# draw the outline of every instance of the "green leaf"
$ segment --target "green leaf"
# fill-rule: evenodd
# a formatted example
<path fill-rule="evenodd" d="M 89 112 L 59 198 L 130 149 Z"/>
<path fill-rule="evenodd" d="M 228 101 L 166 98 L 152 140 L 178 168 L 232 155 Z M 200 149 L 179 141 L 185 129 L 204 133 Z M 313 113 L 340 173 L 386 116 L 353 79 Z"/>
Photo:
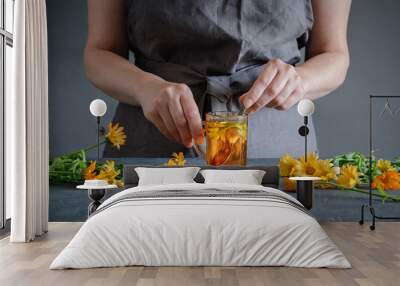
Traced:
<path fill-rule="evenodd" d="M 87 164 L 86 159 L 86 155 L 84 149 L 79 151 L 66 155 L 59 156 L 49 161 L 49 177 L 51 182 L 64 183 L 78 183 L 83 181 L 82 175 L 82 171 L 86 168 Z"/>

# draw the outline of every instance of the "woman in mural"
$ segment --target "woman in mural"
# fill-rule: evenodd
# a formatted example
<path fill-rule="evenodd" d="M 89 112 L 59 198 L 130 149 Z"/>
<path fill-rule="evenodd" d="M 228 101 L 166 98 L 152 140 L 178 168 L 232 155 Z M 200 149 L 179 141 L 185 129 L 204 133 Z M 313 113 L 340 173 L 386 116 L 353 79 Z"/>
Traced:
<path fill-rule="evenodd" d="M 193 142 L 202 143 L 201 123 L 203 115 L 209 111 L 238 110 L 242 104 L 250 115 L 249 122 L 248 157 L 279 157 L 282 153 L 301 154 L 302 150 L 301 138 L 296 133 L 301 120 L 293 107 L 302 98 L 316 99 L 331 92 L 344 81 L 349 62 L 346 32 L 351 0 L 336 1 L 326 0 L 277 0 L 219 1 L 181 0 L 162 1 L 156 0 L 88 0 L 89 16 L 89 31 L 85 54 L 85 64 L 88 77 L 95 86 L 119 101 L 114 120 L 125 127 L 128 137 L 127 143 L 118 153 L 106 147 L 104 156 L 167 156 L 176 151 L 190 152 Z M 310 148 L 316 150 L 315 132 L 311 132 Z M 300 50 L 306 46 L 306 61 L 302 64 Z"/>

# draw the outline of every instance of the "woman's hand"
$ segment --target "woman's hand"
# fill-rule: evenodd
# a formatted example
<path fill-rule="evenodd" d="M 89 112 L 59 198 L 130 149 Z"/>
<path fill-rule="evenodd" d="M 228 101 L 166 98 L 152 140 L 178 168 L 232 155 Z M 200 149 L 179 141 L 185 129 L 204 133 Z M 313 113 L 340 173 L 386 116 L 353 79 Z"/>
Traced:
<path fill-rule="evenodd" d="M 279 110 L 287 110 L 304 97 L 305 92 L 302 79 L 294 67 L 278 59 L 273 59 L 267 63 L 264 69 L 249 91 L 241 96 L 240 101 L 244 106 L 247 113 L 255 112 L 264 107 L 268 107 L 275 108 Z"/>
<path fill-rule="evenodd" d="M 180 142 L 190 149 L 194 139 L 197 144 L 202 144 L 203 140 L 202 124 L 200 114 L 192 93 L 190 89 L 187 85 L 173 83 L 156 78 L 149 81 L 144 84 L 145 86 L 139 99 L 139 103 L 141 104 L 145 117 L 155 125 L 163 135 L 172 140 Z"/>
<path fill-rule="evenodd" d="M 254 112 L 265 106 L 283 110 L 290 108 L 306 95 L 310 99 L 316 99 L 331 92 L 341 85 L 345 79 L 349 64 L 349 54 L 347 42 L 347 23 L 351 4 L 351 0 L 334 1 L 326 0 L 312 0 L 312 5 L 314 17 L 314 24 L 310 34 L 310 40 L 307 45 L 305 62 L 299 65 L 295 68 L 278 59 L 271 60 L 266 66 L 264 70 L 248 92 L 243 95 L 240 100 L 245 107 L 247 112 Z"/>

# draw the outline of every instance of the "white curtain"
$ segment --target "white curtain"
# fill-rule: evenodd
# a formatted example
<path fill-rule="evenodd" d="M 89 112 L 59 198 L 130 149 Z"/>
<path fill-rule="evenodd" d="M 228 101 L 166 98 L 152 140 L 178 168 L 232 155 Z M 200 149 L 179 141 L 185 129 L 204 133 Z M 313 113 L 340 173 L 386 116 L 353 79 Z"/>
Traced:
<path fill-rule="evenodd" d="M 13 95 L 6 99 L 6 187 L 11 188 L 11 233 L 10 242 L 26 242 L 30 241 L 46 232 L 48 227 L 48 144 L 48 67 L 46 11 L 45 0 L 16 0 L 15 5 L 14 60 L 15 58 Z"/>

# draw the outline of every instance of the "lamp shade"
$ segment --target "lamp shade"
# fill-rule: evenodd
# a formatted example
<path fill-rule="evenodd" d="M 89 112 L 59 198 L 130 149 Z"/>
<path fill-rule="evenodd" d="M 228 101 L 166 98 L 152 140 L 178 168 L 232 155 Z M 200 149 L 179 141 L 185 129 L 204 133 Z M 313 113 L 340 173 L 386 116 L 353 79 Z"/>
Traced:
<path fill-rule="evenodd" d="M 297 106 L 298 113 L 302 116 L 309 116 L 313 114 L 315 109 L 314 103 L 310 100 L 308 99 L 304 99 L 300 101 Z"/>
<path fill-rule="evenodd" d="M 95 99 L 90 103 L 90 107 L 89 108 L 92 115 L 97 117 L 101 117 L 105 114 L 107 110 L 107 106 L 105 102 L 103 100 L 99 99 Z"/>

